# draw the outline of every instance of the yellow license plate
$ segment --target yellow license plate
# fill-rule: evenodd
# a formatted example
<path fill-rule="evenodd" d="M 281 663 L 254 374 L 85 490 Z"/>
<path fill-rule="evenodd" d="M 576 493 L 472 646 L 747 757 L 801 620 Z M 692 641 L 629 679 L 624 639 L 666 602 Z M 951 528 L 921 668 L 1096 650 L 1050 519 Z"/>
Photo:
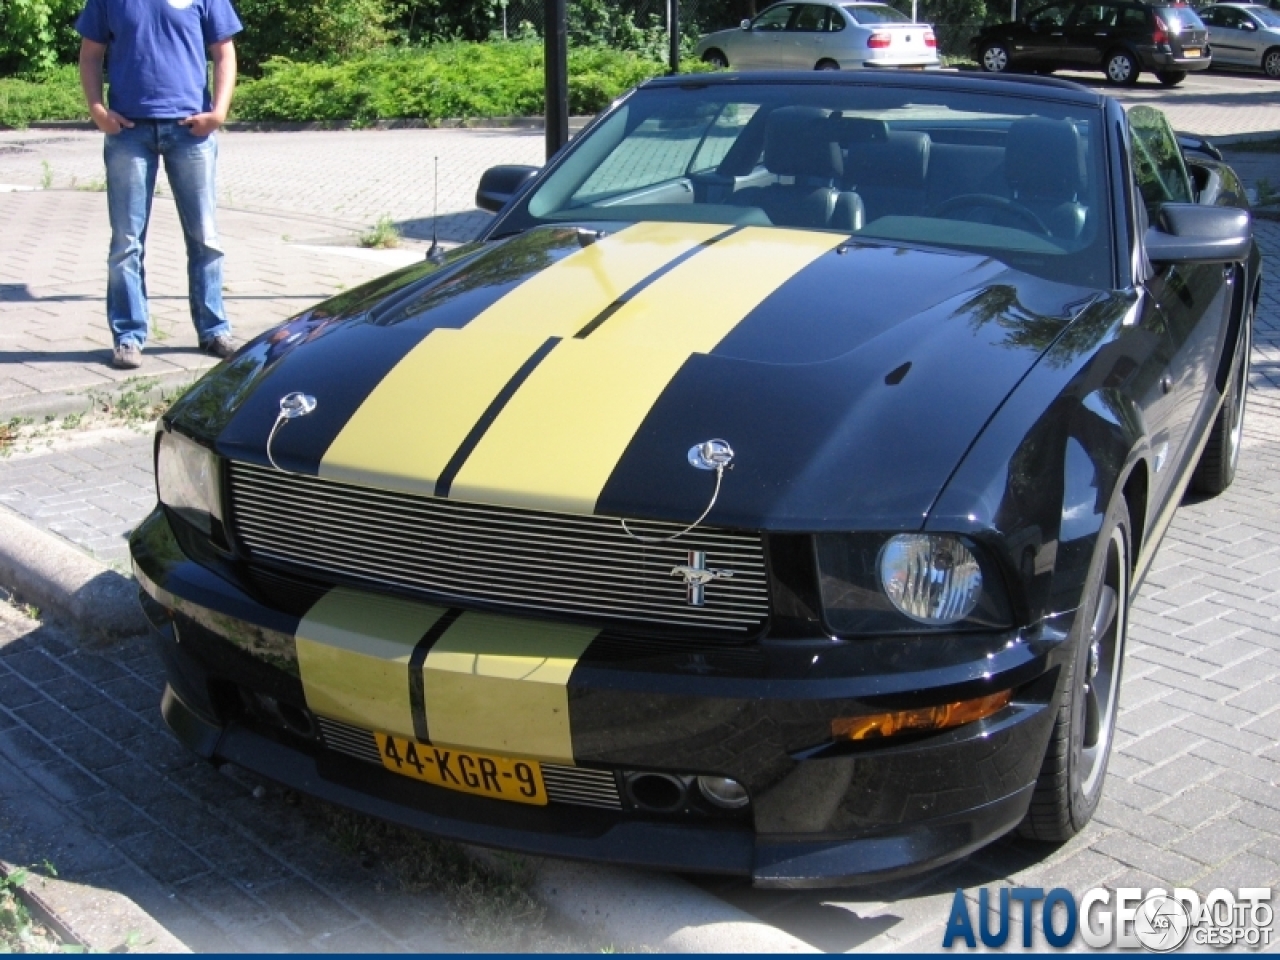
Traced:
<path fill-rule="evenodd" d="M 545 806 L 548 802 L 540 765 L 536 762 L 475 753 L 425 744 L 375 731 L 381 760 L 385 768 L 396 773 L 457 791 L 514 802 Z"/>
<path fill-rule="evenodd" d="M 1201 57 L 1201 48 L 1190 48 L 1183 48 L 1183 56 L 1189 58 Z"/>

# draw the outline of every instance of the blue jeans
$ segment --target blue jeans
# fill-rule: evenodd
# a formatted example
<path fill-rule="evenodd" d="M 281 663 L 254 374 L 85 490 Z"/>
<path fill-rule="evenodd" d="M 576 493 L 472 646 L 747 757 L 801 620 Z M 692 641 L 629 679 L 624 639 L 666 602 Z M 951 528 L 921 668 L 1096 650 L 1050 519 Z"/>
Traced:
<path fill-rule="evenodd" d="M 217 147 L 214 136 L 197 137 L 175 120 L 135 120 L 135 126 L 105 138 L 104 153 L 111 234 L 107 297 L 108 321 L 116 347 L 131 342 L 140 348 L 146 343 L 149 324 L 144 262 L 146 235 L 159 165 L 162 157 L 184 234 L 187 253 L 190 311 L 201 344 L 230 331 L 222 299 L 222 250 L 215 222 L 216 197 L 215 186 Z"/>

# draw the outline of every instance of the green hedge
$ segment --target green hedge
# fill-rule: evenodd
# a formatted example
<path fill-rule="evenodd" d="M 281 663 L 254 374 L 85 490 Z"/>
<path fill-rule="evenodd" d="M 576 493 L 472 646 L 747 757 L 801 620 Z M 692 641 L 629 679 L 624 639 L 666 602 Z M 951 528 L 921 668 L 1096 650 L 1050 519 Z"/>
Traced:
<path fill-rule="evenodd" d="M 50 120 L 87 119 L 88 115 L 79 81 L 78 68 L 71 66 L 51 70 L 39 81 L 0 78 L 0 126 L 24 127 L 32 122 Z"/>
<path fill-rule="evenodd" d="M 336 63 L 300 63 L 278 59 L 267 62 L 262 79 L 247 83 L 237 92 L 234 114 L 240 120 L 352 122 L 362 125 L 385 119 L 418 118 L 431 121 L 454 118 L 540 115 L 543 111 L 543 52 L 541 42 L 452 42 L 419 49 L 382 51 Z M 569 97 L 572 114 L 595 114 L 625 89 L 664 71 L 662 63 L 635 54 L 597 47 L 572 49 L 569 54 Z"/>

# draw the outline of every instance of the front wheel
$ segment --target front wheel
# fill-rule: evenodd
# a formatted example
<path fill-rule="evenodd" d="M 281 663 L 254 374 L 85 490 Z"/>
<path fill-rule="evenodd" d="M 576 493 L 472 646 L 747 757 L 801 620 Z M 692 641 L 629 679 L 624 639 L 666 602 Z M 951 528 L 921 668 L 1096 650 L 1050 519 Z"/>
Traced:
<path fill-rule="evenodd" d="M 1186 71 L 1167 70 L 1157 72 L 1157 78 L 1161 84 L 1167 87 L 1173 87 L 1178 85 L 1184 81 L 1187 75 Z"/>
<path fill-rule="evenodd" d="M 1106 62 L 1105 71 L 1109 81 L 1117 85 L 1136 85 L 1140 71 L 1139 64 L 1131 54 L 1123 50 L 1118 50 L 1110 54 Z"/>
<path fill-rule="evenodd" d="M 714 49 L 708 51 L 702 56 L 702 61 L 718 69 L 727 69 L 729 65 L 727 58 L 722 51 Z"/>
<path fill-rule="evenodd" d="M 1246 309 L 1235 350 L 1226 395 L 1212 426 L 1209 438 L 1195 469 L 1190 485 L 1195 492 L 1211 496 L 1219 495 L 1229 487 L 1234 479 L 1239 459 L 1243 436 L 1243 425 L 1249 382 L 1253 316 L 1251 307 Z"/>
<path fill-rule="evenodd" d="M 1268 49 L 1264 55 L 1262 61 L 1262 68 L 1267 75 L 1272 78 L 1280 79 L 1280 47 Z"/>
<path fill-rule="evenodd" d="M 1031 805 L 1019 830 L 1024 837 L 1061 844 L 1078 833 L 1088 824 L 1100 800 L 1114 734 L 1127 623 L 1131 565 L 1130 517 L 1124 497 L 1119 494 L 1104 520 L 1073 631 L 1073 647 L 1065 670 L 1064 687 L 1042 768 L 1035 785 Z"/>
<path fill-rule="evenodd" d="M 980 54 L 979 61 L 984 71 L 995 73 L 1005 73 L 1010 71 L 1010 57 L 1007 47 L 1000 43 L 992 43 L 985 46 Z"/>

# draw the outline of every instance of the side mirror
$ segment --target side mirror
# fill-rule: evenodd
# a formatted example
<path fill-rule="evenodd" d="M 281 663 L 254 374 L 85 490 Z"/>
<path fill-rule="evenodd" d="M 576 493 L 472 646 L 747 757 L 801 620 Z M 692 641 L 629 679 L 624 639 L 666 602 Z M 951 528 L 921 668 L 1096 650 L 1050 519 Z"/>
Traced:
<path fill-rule="evenodd" d="M 1216 207 L 1170 203 L 1162 206 L 1157 218 L 1158 224 L 1147 229 L 1144 241 L 1147 257 L 1153 263 L 1222 263 L 1247 259 L 1252 241 L 1252 221 L 1249 211 L 1231 207 Z"/>
<path fill-rule="evenodd" d="M 740 28 L 744 31 L 750 31 L 751 27 L 751 19 L 743 19 L 740 24 Z"/>
<path fill-rule="evenodd" d="M 525 187 L 538 172 L 539 168 L 522 165 L 499 165 L 488 169 L 482 174 L 475 198 L 476 207 L 491 212 L 498 212 Z"/>
<path fill-rule="evenodd" d="M 1253 32 L 1257 30 L 1257 25 L 1250 21 L 1245 21 L 1241 26 L 1244 31 L 1249 32 Z"/>

